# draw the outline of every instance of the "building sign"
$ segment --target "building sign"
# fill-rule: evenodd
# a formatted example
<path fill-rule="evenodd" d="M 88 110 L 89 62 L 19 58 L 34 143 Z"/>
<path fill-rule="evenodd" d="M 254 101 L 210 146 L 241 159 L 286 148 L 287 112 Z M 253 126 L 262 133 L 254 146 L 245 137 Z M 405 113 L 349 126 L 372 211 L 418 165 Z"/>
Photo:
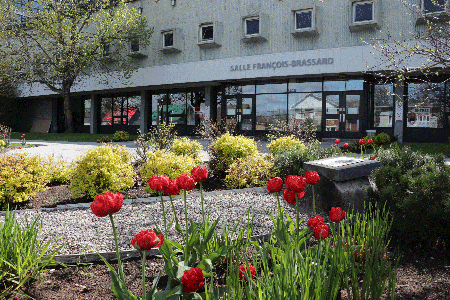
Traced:
<path fill-rule="evenodd" d="M 256 70 L 271 69 L 275 70 L 279 68 L 298 67 L 310 66 L 323 65 L 330 65 L 334 63 L 334 58 L 319 58 L 315 59 L 309 59 L 286 61 L 260 62 L 260 63 L 245 64 L 235 65 L 230 66 L 230 72 L 243 71 Z"/>
<path fill-rule="evenodd" d="M 403 121 L 403 101 L 396 101 L 396 106 L 395 113 L 396 111 L 395 117 L 395 121 Z"/>
<path fill-rule="evenodd" d="M 425 113 L 429 114 L 430 112 L 430 108 L 417 108 L 417 107 L 412 110 L 415 113 Z"/>

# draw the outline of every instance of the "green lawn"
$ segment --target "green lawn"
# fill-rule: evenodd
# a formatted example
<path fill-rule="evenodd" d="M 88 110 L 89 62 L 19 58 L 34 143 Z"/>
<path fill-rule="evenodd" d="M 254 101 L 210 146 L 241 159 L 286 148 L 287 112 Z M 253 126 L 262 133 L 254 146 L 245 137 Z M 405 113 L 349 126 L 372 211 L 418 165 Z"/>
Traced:
<path fill-rule="evenodd" d="M 100 134 L 78 133 L 25 133 L 25 140 L 34 140 L 57 141 L 81 142 L 96 142 L 100 139 L 104 137 L 112 138 L 112 134 Z M 14 132 L 10 135 L 12 139 L 20 139 L 22 132 Z M 137 135 L 130 135 L 130 140 L 135 140 L 137 137 Z"/>
<path fill-rule="evenodd" d="M 402 143 L 404 144 L 399 144 L 400 147 L 403 147 L 407 146 L 413 150 L 416 151 L 420 151 L 424 153 L 435 155 L 436 154 L 443 153 L 446 157 L 450 157 L 450 144 L 444 143 Z"/>

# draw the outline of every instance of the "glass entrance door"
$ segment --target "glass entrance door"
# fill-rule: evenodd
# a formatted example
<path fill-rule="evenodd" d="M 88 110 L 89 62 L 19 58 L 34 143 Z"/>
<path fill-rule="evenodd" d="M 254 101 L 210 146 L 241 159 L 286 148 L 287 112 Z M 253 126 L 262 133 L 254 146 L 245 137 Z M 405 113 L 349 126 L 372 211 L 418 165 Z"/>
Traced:
<path fill-rule="evenodd" d="M 237 130 L 244 134 L 253 134 L 255 125 L 255 107 L 256 97 L 253 95 L 238 95 L 225 96 L 226 106 L 226 119 L 227 123 L 235 122 Z"/>
<path fill-rule="evenodd" d="M 359 138 L 360 136 L 361 125 L 360 110 L 361 101 L 363 93 L 358 91 L 353 92 L 324 92 L 324 115 L 323 117 L 325 125 L 324 132 L 324 137 L 332 138 L 336 137 L 343 138 Z"/>

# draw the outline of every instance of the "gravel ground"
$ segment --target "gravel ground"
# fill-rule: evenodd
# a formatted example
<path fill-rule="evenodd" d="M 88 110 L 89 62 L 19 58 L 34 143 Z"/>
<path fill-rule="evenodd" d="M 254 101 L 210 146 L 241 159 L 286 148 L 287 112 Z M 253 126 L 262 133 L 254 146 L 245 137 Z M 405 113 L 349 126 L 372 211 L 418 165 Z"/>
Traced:
<path fill-rule="evenodd" d="M 17 212 L 17 218 L 22 224 L 25 216 L 30 220 L 38 216 L 42 219 L 42 231 L 49 236 L 45 239 L 53 237 L 59 237 L 58 245 L 66 244 L 58 254 L 79 254 L 97 252 L 110 252 L 115 251 L 114 241 L 110 223 L 108 217 L 100 218 L 94 215 L 89 208 L 82 208 L 51 211 L 29 211 Z M 214 220 L 220 216 L 217 232 L 220 233 L 222 228 L 226 226 L 231 229 L 242 216 L 243 223 L 247 221 L 248 211 L 254 211 L 253 228 L 252 235 L 269 234 L 273 226 L 270 214 L 277 215 L 277 201 L 275 196 L 266 192 L 241 192 L 241 193 L 231 192 L 218 194 L 217 192 L 206 193 L 204 202 L 205 212 L 210 214 L 210 220 Z M 118 235 L 119 250 L 133 250 L 130 240 L 141 230 L 154 229 L 156 224 L 162 231 L 163 225 L 163 217 L 161 202 L 144 203 L 124 204 L 121 210 L 113 216 Z M 202 218 L 200 197 L 192 197 L 188 197 L 188 217 L 195 222 L 200 222 Z M 185 229 L 184 216 L 184 204 L 181 198 L 174 199 L 174 204 L 181 227 Z M 181 242 L 181 236 L 175 231 L 174 224 L 167 234 L 169 239 Z M 172 220 L 172 212 L 170 201 L 164 201 L 167 219 Z M 287 206 L 286 210 L 295 221 L 295 211 L 293 207 Z M 301 219 L 307 219 L 307 212 L 306 207 L 301 207 Z M 0 223 L 5 217 L 0 216 Z"/>

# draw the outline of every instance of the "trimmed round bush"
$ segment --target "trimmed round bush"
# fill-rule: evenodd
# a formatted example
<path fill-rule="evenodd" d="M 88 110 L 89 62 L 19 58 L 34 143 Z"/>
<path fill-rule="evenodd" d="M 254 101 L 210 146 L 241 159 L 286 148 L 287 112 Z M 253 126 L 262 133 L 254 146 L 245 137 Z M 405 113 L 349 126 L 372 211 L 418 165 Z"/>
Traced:
<path fill-rule="evenodd" d="M 252 139 L 246 138 L 242 136 L 231 136 L 228 132 L 217 139 L 210 147 L 210 160 L 209 167 L 214 176 L 222 178 L 226 177 L 226 172 L 231 164 L 237 159 L 246 157 L 252 154 L 257 152 L 257 146 L 256 142 Z"/>
<path fill-rule="evenodd" d="M 231 164 L 227 172 L 228 174 L 225 179 L 225 183 L 227 187 L 232 188 L 245 188 L 249 187 L 262 186 L 266 185 L 269 180 L 274 177 L 271 171 L 273 166 L 273 162 L 269 156 L 264 156 L 258 152 L 244 158 L 240 158 Z"/>
<path fill-rule="evenodd" d="M 305 144 L 304 146 L 303 142 L 291 135 L 292 136 L 281 137 L 271 141 L 269 145 L 267 147 L 270 153 L 274 154 L 274 155 L 281 151 L 286 149 L 295 147 L 299 149 L 306 149 Z"/>
<path fill-rule="evenodd" d="M 71 190 L 74 197 L 79 197 L 85 195 L 92 199 L 96 196 L 108 192 L 123 192 L 134 185 L 134 181 L 133 177 L 134 173 L 131 163 L 131 154 L 122 146 L 103 145 L 87 152 L 86 156 L 78 158 L 75 164 L 75 168 L 69 188 Z"/>
<path fill-rule="evenodd" d="M 191 140 L 185 137 L 184 137 L 180 139 L 175 139 L 172 146 L 170 151 L 177 155 L 183 155 L 190 156 L 197 160 L 199 164 L 200 163 L 199 158 L 199 153 L 203 148 L 203 147 L 199 142 Z"/>
<path fill-rule="evenodd" d="M 44 190 L 46 185 L 49 181 L 49 176 L 45 168 L 42 163 L 42 159 L 38 156 L 29 156 L 25 153 L 12 156 L 0 157 L 0 203 L 14 203 L 26 201 L 35 196 L 37 192 Z"/>
<path fill-rule="evenodd" d="M 55 183 L 68 183 L 73 175 L 73 165 L 67 165 L 62 159 L 58 160 L 55 160 L 53 156 L 43 161 L 43 165 L 49 177 L 49 182 L 50 184 Z"/>
<path fill-rule="evenodd" d="M 148 187 L 148 180 L 152 177 L 156 175 L 163 175 L 168 177 L 174 180 L 183 173 L 190 174 L 191 170 L 198 164 L 193 157 L 185 155 L 178 155 L 174 153 L 168 151 L 162 150 L 157 150 L 153 152 L 151 151 L 147 152 L 148 159 L 141 169 L 140 174 L 144 182 Z"/>

